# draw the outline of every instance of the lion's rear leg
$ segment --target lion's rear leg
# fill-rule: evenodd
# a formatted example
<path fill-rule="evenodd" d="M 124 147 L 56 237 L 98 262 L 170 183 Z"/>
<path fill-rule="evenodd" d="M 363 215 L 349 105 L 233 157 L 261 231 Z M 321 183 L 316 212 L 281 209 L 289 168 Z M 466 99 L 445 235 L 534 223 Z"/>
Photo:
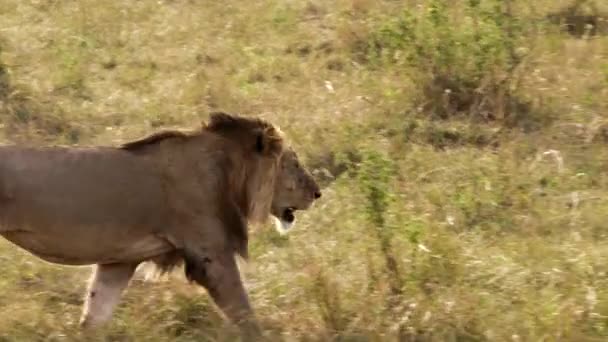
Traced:
<path fill-rule="evenodd" d="M 137 264 L 109 264 L 107 265 L 96 265 L 88 288 L 86 293 L 86 297 L 80 324 L 84 328 L 100 326 L 111 318 L 113 310 L 120 299 L 122 292 L 126 288 L 136 269 Z"/>

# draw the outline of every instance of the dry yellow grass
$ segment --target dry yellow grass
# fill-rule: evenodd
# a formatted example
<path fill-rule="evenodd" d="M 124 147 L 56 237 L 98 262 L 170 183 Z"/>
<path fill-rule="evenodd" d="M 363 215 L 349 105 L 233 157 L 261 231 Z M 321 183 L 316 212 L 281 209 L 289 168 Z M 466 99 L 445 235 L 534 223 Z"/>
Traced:
<path fill-rule="evenodd" d="M 3 143 L 116 144 L 163 127 L 192 127 L 214 110 L 262 116 L 280 125 L 299 152 L 326 185 L 323 198 L 314 209 L 300 215 L 295 231 L 280 237 L 270 226 L 253 228 L 250 262 L 242 270 L 262 324 L 270 340 L 411 341 L 599 341 L 608 338 L 608 247 L 606 219 L 608 211 L 608 114 L 608 36 L 574 38 L 551 26 L 537 26 L 518 52 L 527 55 L 516 74 L 518 91 L 531 105 L 520 116 L 536 119 L 534 129 L 494 121 L 484 122 L 461 116 L 436 121 L 420 110 L 422 69 L 397 63 L 371 64 L 360 56 L 371 36 L 405 8 L 426 10 L 438 1 L 246 1 L 208 2 L 186 1 L 33 1 L 1 0 L 0 9 L 0 83 L 0 119 Z M 235 340 L 235 330 L 223 321 L 203 291 L 187 284 L 179 273 L 158 282 L 133 281 L 111 325 L 97 336 L 82 336 L 76 326 L 89 269 L 46 264 L 2 240 L 0 253 L 0 341 L 160 341 Z M 565 0 L 515 1 L 516 15 L 527 24 L 573 3 Z M 457 26 L 467 24 L 463 1 L 455 1 L 449 12 Z M 605 12 L 603 2 L 588 0 Z"/>

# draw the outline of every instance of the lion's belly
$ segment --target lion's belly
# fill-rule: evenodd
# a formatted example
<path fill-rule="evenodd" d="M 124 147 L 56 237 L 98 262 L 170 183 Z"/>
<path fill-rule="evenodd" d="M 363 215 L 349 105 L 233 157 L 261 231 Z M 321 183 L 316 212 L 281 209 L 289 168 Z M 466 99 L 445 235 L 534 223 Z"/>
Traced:
<path fill-rule="evenodd" d="M 164 239 L 158 236 L 150 235 L 130 241 L 94 241 L 87 239 L 79 241 L 42 233 L 23 231 L 8 231 L 0 234 L 8 240 L 40 258 L 49 262 L 67 265 L 84 265 L 102 263 L 108 263 L 141 262 L 170 251 L 175 248 Z"/>
<path fill-rule="evenodd" d="M 56 149 L 42 152 L 36 150 L 0 149 L 0 234 L 21 247 L 48 261 L 70 264 L 84 264 L 134 260 L 161 254 L 171 247 L 164 240 L 155 237 L 158 232 L 167 228 L 169 215 L 160 177 L 149 164 L 129 154 L 108 150 L 76 150 Z"/>

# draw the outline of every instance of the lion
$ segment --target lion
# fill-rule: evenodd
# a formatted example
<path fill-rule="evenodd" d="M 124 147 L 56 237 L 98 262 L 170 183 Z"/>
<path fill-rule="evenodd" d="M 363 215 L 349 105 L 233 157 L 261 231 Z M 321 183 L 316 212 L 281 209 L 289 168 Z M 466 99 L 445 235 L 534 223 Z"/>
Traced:
<path fill-rule="evenodd" d="M 271 214 L 275 217 L 277 230 L 283 234 L 292 228 L 295 221 L 295 210 L 307 210 L 312 203 L 307 196 L 311 188 L 315 200 L 321 197 L 321 193 L 318 185 L 312 176 L 301 164 L 297 155 L 291 148 L 285 150 L 280 159 L 279 170 L 275 180 L 275 187 L 271 209 Z M 285 206 L 284 203 L 290 203 L 295 204 L 292 206 Z M 301 189 L 307 189 L 303 193 Z"/>
<path fill-rule="evenodd" d="M 237 266 L 236 255 L 247 259 L 248 225 L 255 222 L 264 222 L 271 214 L 287 227 L 295 221 L 295 210 L 307 210 L 321 195 L 319 187 L 307 170 L 301 166 L 294 151 L 285 145 L 282 132 L 265 120 L 217 112 L 211 114 L 209 122 L 193 132 L 162 131 L 117 147 L 30 147 L 0 146 L 0 235 L 30 253 L 48 262 L 66 265 L 95 265 L 87 291 L 80 325 L 84 328 L 101 326 L 111 318 L 113 310 L 140 263 L 151 262 L 164 272 L 182 263 L 188 280 L 204 287 L 227 318 L 247 331 L 260 332 Z"/>

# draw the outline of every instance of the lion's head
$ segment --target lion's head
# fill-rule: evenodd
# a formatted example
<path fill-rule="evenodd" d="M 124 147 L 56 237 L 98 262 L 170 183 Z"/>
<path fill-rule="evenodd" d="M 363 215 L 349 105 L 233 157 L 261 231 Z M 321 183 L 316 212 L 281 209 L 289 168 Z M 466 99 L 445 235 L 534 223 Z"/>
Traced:
<path fill-rule="evenodd" d="M 237 192 L 239 188 L 245 190 L 241 197 L 242 212 L 246 214 L 247 220 L 255 222 L 263 222 L 270 214 L 275 181 L 279 170 L 279 162 L 284 149 L 283 135 L 279 128 L 264 120 L 256 118 L 251 118 L 219 112 L 211 113 L 210 121 L 203 129 L 218 135 L 236 144 L 241 152 L 235 154 L 239 156 L 231 169 L 226 171 L 232 174 L 231 189 L 225 189 L 230 192 Z"/>
<path fill-rule="evenodd" d="M 174 140 L 183 143 L 195 139 L 199 144 L 208 145 L 212 140 L 204 133 L 210 133 L 230 142 L 230 148 L 222 147 L 223 152 L 237 156 L 233 166 L 226 170 L 231 176 L 230 188 L 226 189 L 227 194 L 237 194 L 242 212 L 248 220 L 262 222 L 270 214 L 279 220 L 282 230 L 289 229 L 295 220 L 295 211 L 308 209 L 314 201 L 321 196 L 319 187 L 311 175 L 301 164 L 296 153 L 284 145 L 283 134 L 279 128 L 264 120 L 219 112 L 211 113 L 209 122 L 203 125 L 202 130 L 188 133 L 173 131 L 158 132 L 142 139 L 127 143 L 121 147 L 133 152 L 144 151 L 149 147 L 157 145 L 163 141 Z"/>
<path fill-rule="evenodd" d="M 319 187 L 310 173 L 301 164 L 296 153 L 290 149 L 285 149 L 280 159 L 279 168 L 275 181 L 273 199 L 271 209 L 271 214 L 278 220 L 277 227 L 281 232 L 290 229 L 295 220 L 295 210 L 307 210 L 317 198 L 321 198 L 321 192 Z"/>

